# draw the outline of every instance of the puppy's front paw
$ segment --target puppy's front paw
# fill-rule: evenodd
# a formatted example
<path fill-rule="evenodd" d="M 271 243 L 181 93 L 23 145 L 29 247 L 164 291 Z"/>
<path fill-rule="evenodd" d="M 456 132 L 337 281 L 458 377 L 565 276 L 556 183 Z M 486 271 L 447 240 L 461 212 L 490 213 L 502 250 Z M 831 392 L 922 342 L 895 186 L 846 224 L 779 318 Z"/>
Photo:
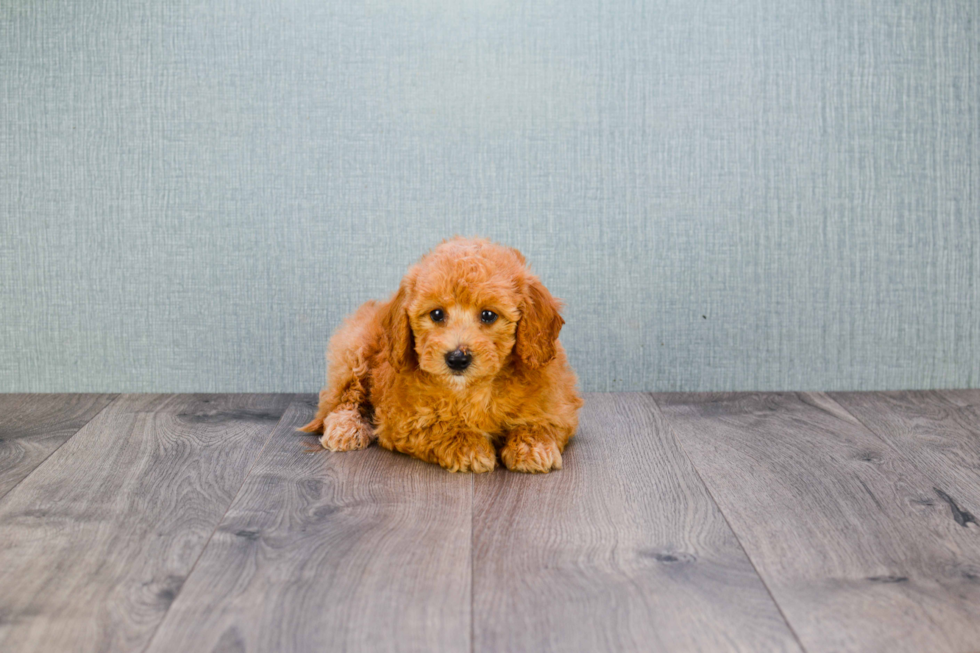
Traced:
<path fill-rule="evenodd" d="M 321 445 L 325 448 L 332 451 L 347 451 L 363 449 L 367 447 L 373 438 L 373 433 L 371 427 L 357 411 L 352 409 L 342 409 L 330 413 L 324 421 L 324 430 L 320 440 Z"/>
<path fill-rule="evenodd" d="M 546 473 L 552 470 L 559 470 L 562 466 L 562 458 L 560 449 L 554 439 L 547 435 L 530 432 L 523 432 L 511 435 L 501 450 L 501 458 L 506 468 L 512 471 L 531 473 Z"/>
<path fill-rule="evenodd" d="M 492 471 L 496 465 L 496 453 L 494 447 L 486 436 L 477 434 L 461 434 L 437 449 L 436 454 L 436 460 L 442 467 L 452 472 L 466 472 L 483 473 Z"/>

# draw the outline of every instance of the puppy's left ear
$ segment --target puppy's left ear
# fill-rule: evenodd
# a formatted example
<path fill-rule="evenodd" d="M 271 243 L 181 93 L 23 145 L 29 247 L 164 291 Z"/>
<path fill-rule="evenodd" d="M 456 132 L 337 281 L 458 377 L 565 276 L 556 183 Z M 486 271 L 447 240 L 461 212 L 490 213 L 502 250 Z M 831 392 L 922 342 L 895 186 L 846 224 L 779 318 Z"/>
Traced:
<path fill-rule="evenodd" d="M 561 304 L 534 275 L 529 275 L 525 283 L 524 296 L 521 310 L 522 314 L 516 329 L 515 351 L 523 364 L 533 369 L 543 366 L 552 360 L 556 354 L 556 342 L 564 321 L 560 314 Z"/>

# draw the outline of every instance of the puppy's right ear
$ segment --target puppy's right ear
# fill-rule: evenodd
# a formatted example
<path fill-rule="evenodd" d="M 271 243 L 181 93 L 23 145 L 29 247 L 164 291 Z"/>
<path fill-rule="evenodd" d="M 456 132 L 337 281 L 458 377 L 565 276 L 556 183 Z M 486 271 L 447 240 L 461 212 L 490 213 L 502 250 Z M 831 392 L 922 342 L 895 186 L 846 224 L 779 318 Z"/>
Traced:
<path fill-rule="evenodd" d="M 409 301 L 411 280 L 407 277 L 402 282 L 397 292 L 389 301 L 387 306 L 382 309 L 381 323 L 383 332 L 382 339 L 382 346 L 387 351 L 389 360 L 396 370 L 403 372 L 417 367 L 417 357 L 415 351 L 414 335 L 411 329 L 407 308 Z"/>

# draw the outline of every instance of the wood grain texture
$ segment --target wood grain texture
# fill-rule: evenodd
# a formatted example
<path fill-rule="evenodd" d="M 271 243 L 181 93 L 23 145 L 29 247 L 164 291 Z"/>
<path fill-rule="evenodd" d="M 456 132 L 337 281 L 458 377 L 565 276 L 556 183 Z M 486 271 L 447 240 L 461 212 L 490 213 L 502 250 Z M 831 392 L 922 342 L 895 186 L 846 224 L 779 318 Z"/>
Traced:
<path fill-rule="evenodd" d="M 661 395 L 655 396 L 677 436 L 806 649 L 812 653 L 827 651 L 976 651 L 980 639 L 980 540 L 977 529 L 961 527 L 951 516 L 949 506 L 936 500 L 932 481 L 825 394 Z"/>
<path fill-rule="evenodd" d="M 917 391 L 865 393 L 831 393 L 832 398 L 842 405 L 880 438 L 908 459 L 933 482 L 934 501 L 947 504 L 951 514 L 964 528 L 977 528 L 980 517 L 980 390 L 967 391 Z"/>
<path fill-rule="evenodd" d="M 798 645 L 771 597 L 648 395 L 588 395 L 578 434 L 564 455 L 564 470 L 542 477 L 501 472 L 475 478 L 474 547 L 474 651 L 651 651 L 798 651 Z"/>
<path fill-rule="evenodd" d="M 470 647 L 470 566 L 472 475 L 446 473 L 442 468 L 374 447 L 362 451 L 335 453 L 319 450 L 316 438 L 295 431 L 314 413 L 317 398 L 310 396 L 290 408 L 148 649 L 160 653 L 190 650 L 215 651 L 468 651 Z"/>
<path fill-rule="evenodd" d="M 86 425 L 0 502 L 0 651 L 124 651 L 143 650 L 236 493 L 292 396 L 278 395 L 124 395 Z"/>
<path fill-rule="evenodd" d="M 106 394 L 0 394 L 0 499 L 39 465 L 54 451 L 111 402 L 118 395 Z"/>

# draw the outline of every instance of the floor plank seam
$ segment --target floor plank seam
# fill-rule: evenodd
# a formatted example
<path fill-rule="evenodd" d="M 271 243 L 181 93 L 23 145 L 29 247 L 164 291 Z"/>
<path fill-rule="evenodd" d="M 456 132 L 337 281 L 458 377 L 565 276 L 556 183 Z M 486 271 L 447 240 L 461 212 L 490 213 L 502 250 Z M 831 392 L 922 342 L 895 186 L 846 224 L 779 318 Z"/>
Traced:
<path fill-rule="evenodd" d="M 827 397 L 853 418 L 869 433 L 917 471 L 927 480 L 938 497 L 949 506 L 952 518 L 960 527 L 966 527 L 971 523 L 980 526 L 975 515 L 967 510 L 961 509 L 957 502 L 947 491 L 951 491 L 958 495 L 958 489 L 936 477 L 925 467 L 917 462 L 915 458 L 906 454 L 887 438 L 880 435 L 878 431 L 843 403 L 838 401 L 829 393 L 824 393 Z M 946 486 L 944 490 L 941 486 Z"/>
<path fill-rule="evenodd" d="M 475 521 L 474 517 L 477 507 L 475 503 L 475 475 L 470 474 L 470 500 L 471 504 L 470 513 L 470 617 L 470 644 L 469 649 L 470 653 L 474 653 L 475 649 L 475 614 L 474 610 L 475 600 Z"/>
<path fill-rule="evenodd" d="M 746 558 L 768 594 L 785 624 L 802 651 L 808 651 L 769 586 L 756 564 L 744 546 L 738 534 L 708 485 L 694 461 L 688 452 L 673 426 L 668 415 L 657 400 L 656 393 L 648 393 L 661 414 L 665 424 L 670 430 L 679 449 L 691 465 L 695 474 L 708 494 L 710 499 L 722 517 Z"/>
<path fill-rule="evenodd" d="M 169 605 L 157 624 L 142 651 L 144 653 L 150 649 L 167 616 L 179 599 L 181 593 L 203 557 L 214 535 L 221 525 L 240 494 L 252 472 L 262 456 L 292 405 L 297 401 L 298 393 L 293 393 L 280 417 L 270 430 L 267 439 L 253 461 L 243 478 L 238 490 L 236 491 L 221 517 L 216 521 L 215 526 L 199 553 Z"/>
<path fill-rule="evenodd" d="M 0 496 L 0 501 L 10 494 L 28 478 L 35 474 L 51 457 L 53 455 L 70 441 L 87 426 L 101 415 L 123 397 L 124 393 L 118 393 L 100 410 L 71 434 L 71 436 L 67 438 L 47 455 L 27 474 Z"/>
<path fill-rule="evenodd" d="M 829 393 L 824 393 L 826 397 L 832 401 L 855 420 L 862 428 L 870 434 L 878 441 L 882 443 L 897 456 L 908 463 L 912 467 L 920 473 L 928 480 L 939 497 L 945 501 L 949 495 L 937 486 L 942 484 L 937 482 L 930 473 L 916 462 L 915 460 L 907 455 L 886 438 L 883 437 L 863 419 L 844 404 L 838 401 Z M 958 510 L 952 505 L 954 516 Z"/>

